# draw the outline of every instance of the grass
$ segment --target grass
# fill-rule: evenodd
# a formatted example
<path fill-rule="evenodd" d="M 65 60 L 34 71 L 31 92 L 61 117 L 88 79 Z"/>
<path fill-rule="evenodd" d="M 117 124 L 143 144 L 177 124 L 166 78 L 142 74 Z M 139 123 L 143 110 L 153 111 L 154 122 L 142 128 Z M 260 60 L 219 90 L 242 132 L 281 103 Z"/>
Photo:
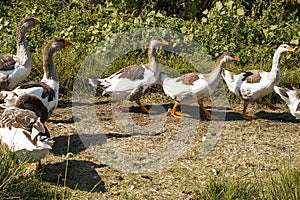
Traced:
<path fill-rule="evenodd" d="M 284 169 L 279 171 L 269 178 L 266 177 L 262 178 L 257 178 L 253 181 L 241 180 L 234 178 L 227 178 L 216 176 L 208 181 L 203 188 L 194 190 L 193 199 L 210 200 L 228 200 L 241 199 L 246 200 L 261 199 L 284 200 L 298 200 L 300 196 L 300 169 L 290 168 Z M 0 156 L 1 160 L 0 165 L 0 199 L 69 199 L 69 195 L 66 195 L 66 183 L 67 179 L 65 175 L 63 190 L 59 190 L 59 188 L 52 186 L 41 181 L 38 173 L 34 174 L 30 173 L 26 176 L 22 175 L 26 172 L 27 161 L 20 161 L 17 163 L 12 153 L 6 152 L 0 147 Z M 124 193 L 122 199 L 126 199 L 126 196 L 129 197 L 127 193 Z M 65 173 L 67 173 L 68 165 L 66 165 Z M 259 181 L 263 179 L 265 181 Z"/>
<path fill-rule="evenodd" d="M 53 191 L 53 187 L 48 184 L 41 181 L 39 173 L 28 173 L 27 170 L 28 163 L 24 160 L 17 160 L 13 153 L 5 151 L 3 147 L 0 147 L 0 199 L 46 199 L 53 198 L 55 191 Z"/>
<path fill-rule="evenodd" d="M 250 69 L 259 69 L 270 70 L 272 55 L 279 44 L 287 43 L 294 47 L 300 44 L 291 43 L 291 39 L 299 39 L 299 15 L 282 22 L 277 19 L 277 14 L 281 19 L 282 13 L 282 8 L 279 4 L 275 7 L 257 8 L 253 0 L 253 10 L 249 9 L 249 14 L 257 9 L 263 12 L 252 22 L 253 17 L 236 15 L 236 7 L 228 8 L 224 3 L 222 10 L 211 8 L 206 17 L 211 23 L 201 23 L 201 18 L 189 21 L 180 19 L 176 16 L 166 16 L 163 11 L 160 17 L 149 15 L 151 11 L 135 12 L 118 11 L 116 16 L 104 5 L 90 6 L 83 1 L 39 1 L 8 1 L 1 4 L 0 11 L 4 13 L 0 18 L 1 52 L 15 52 L 15 28 L 20 19 L 27 15 L 34 16 L 42 20 L 42 24 L 32 29 L 28 35 L 28 45 L 33 52 L 33 67 L 32 72 L 26 81 L 40 80 L 43 74 L 42 65 L 42 50 L 47 42 L 54 36 L 61 36 L 70 40 L 74 45 L 55 54 L 54 58 L 60 77 L 60 95 L 71 97 L 73 82 L 80 67 L 86 56 L 107 37 L 132 29 L 153 26 L 149 21 L 153 22 L 154 26 L 168 28 L 178 31 L 185 27 L 186 31 L 181 33 L 191 36 L 209 51 L 215 57 L 226 51 L 234 51 L 241 59 L 241 63 L 225 66 L 236 73 Z M 110 197 L 125 199 L 137 199 L 142 196 L 134 191 L 141 192 L 145 199 L 156 198 L 163 193 L 178 193 L 182 192 L 173 187 L 173 183 L 181 184 L 189 190 L 193 187 L 197 188 L 191 192 L 194 199 L 299 199 L 299 169 L 286 168 L 278 172 L 272 172 L 272 176 L 257 177 L 250 181 L 239 180 L 239 177 L 225 177 L 225 175 L 219 175 L 205 182 L 203 187 L 191 185 L 188 179 L 185 184 L 178 180 L 195 177 L 195 170 L 189 174 L 185 174 L 180 167 L 173 169 L 178 173 L 173 173 L 165 170 L 157 174 L 151 174 L 148 178 L 144 178 L 139 175 L 126 174 L 112 170 L 111 168 L 99 167 L 98 171 L 90 174 L 99 177 L 93 188 L 88 187 L 91 195 L 97 193 L 101 197 L 101 192 Z M 7 153 L 0 149 L 0 199 L 14 198 L 19 199 L 73 199 L 78 194 L 83 199 L 87 197 L 85 192 L 79 187 L 72 187 L 70 175 L 82 175 L 71 167 L 78 168 L 77 163 L 85 164 L 89 167 L 86 156 L 79 162 L 71 162 L 74 160 L 64 160 L 65 164 L 59 178 L 65 177 L 61 187 L 58 182 L 50 184 L 40 179 L 40 174 L 30 174 L 25 177 L 23 175 L 26 169 L 26 161 L 19 161 L 17 165 L 12 153 Z M 297 66 L 299 55 L 298 50 L 282 60 L 281 71 L 282 79 L 280 85 L 289 87 L 293 86 L 299 87 L 299 70 Z M 181 74 L 193 71 L 207 72 L 200 67 L 196 68 L 190 63 L 179 56 L 165 51 L 160 51 L 158 55 L 162 64 L 170 66 L 170 70 Z M 146 62 L 146 55 L 145 50 L 127 53 L 118 59 L 101 74 L 106 77 L 125 66 L 133 64 Z M 268 30 L 269 35 L 263 36 L 261 30 L 266 30 L 269 26 L 278 23 L 284 23 L 279 30 Z M 149 89 L 148 95 L 163 91 L 159 85 Z M 95 189 L 103 178 L 107 192 Z M 278 95 L 272 94 L 264 98 L 277 102 L 281 101 Z M 53 159 L 45 167 L 57 166 L 60 161 Z M 197 163 L 197 158 L 190 156 L 186 163 Z M 63 136 L 61 128 L 52 130 L 51 134 L 60 133 L 59 137 Z M 260 143 L 260 147 L 276 148 L 267 143 Z M 153 197 L 150 196 L 149 187 L 159 194 Z M 233 101 L 239 101 L 229 92 L 227 98 Z M 240 130 L 239 121 L 234 121 L 235 129 Z M 226 162 L 222 169 L 230 166 L 232 162 Z M 244 147 L 240 144 L 239 151 L 234 153 L 235 157 Z M 268 19 L 267 10 L 274 19 Z M 55 172 L 50 170 L 49 176 L 54 176 Z M 130 189 L 133 183 L 137 189 Z M 245 141 L 253 136 L 248 134 Z M 218 22 L 233 23 L 223 25 Z M 59 120 L 63 119 L 66 115 L 61 115 Z M 278 2 L 286 2 L 275 0 L 274 5 Z M 236 137 L 241 138 L 241 134 L 237 134 Z M 238 2 L 235 6 L 241 8 Z M 196 171 L 202 171 L 199 166 Z M 119 9 L 124 7 L 122 2 Z M 279 129 L 272 132 L 279 133 Z M 293 144 L 289 141 L 284 144 Z M 140 16 L 133 15 L 138 12 Z M 176 42 L 169 41 L 171 45 Z M 155 142 L 156 137 L 151 137 Z M 231 127 L 230 132 L 235 131 Z M 230 138 L 236 141 L 238 138 Z M 232 172 L 237 176 L 238 172 Z M 129 148 L 133 144 L 128 144 Z M 286 25 L 290 26 L 287 30 Z M 171 177 L 170 181 L 167 176 Z"/>
<path fill-rule="evenodd" d="M 261 182 L 259 178 L 256 178 L 254 182 L 249 181 L 232 179 L 221 177 L 217 177 L 210 180 L 206 184 L 203 190 L 197 190 L 196 192 L 195 199 L 208 200 L 233 200 L 237 199 L 250 200 L 264 199 L 277 200 L 299 200 L 300 196 L 300 170 L 293 168 L 289 168 L 277 172 L 274 176 L 269 177 L 265 177 L 265 181 Z"/>
<path fill-rule="evenodd" d="M 258 199 L 260 194 L 260 191 L 258 187 L 254 184 L 244 181 L 234 180 L 230 180 L 222 178 L 218 178 L 212 180 L 207 183 L 203 191 L 199 195 L 199 199 L 208 200 L 221 200 L 242 199 L 248 200 L 252 199 Z"/>
<path fill-rule="evenodd" d="M 271 177 L 270 180 L 270 184 L 267 185 L 268 189 L 268 195 L 269 199 L 277 200 L 286 199 L 292 200 L 296 200 L 300 199 L 300 170 L 298 169 L 289 168 L 278 172 L 277 176 Z"/>
<path fill-rule="evenodd" d="M 270 69 L 272 55 L 280 43 L 287 43 L 294 47 L 299 46 L 299 15 L 298 2 L 279 0 L 262 3 L 258 0 L 249 2 L 241 0 L 236 2 L 230 1 L 212 1 L 205 15 L 203 12 L 189 20 L 178 17 L 191 15 L 190 10 L 184 14 L 180 11 L 187 2 L 183 1 L 173 4 L 180 10 L 174 10 L 177 15 L 172 16 L 165 12 L 168 7 L 149 5 L 141 12 L 131 11 L 143 4 L 127 0 L 121 3 L 116 1 L 106 1 L 100 4 L 95 1 L 39 1 L 6 1 L 1 3 L 1 12 L 5 13 L 0 18 L 0 34 L 2 39 L 0 43 L 0 52 L 8 52 L 15 53 L 15 29 L 20 20 L 25 16 L 33 16 L 39 18 L 43 23 L 29 31 L 27 38 L 28 45 L 33 52 L 33 69 L 27 80 L 40 80 L 43 73 L 42 67 L 42 50 L 47 42 L 54 36 L 61 36 L 73 42 L 73 46 L 63 50 L 54 57 L 60 78 L 60 95 L 71 97 L 73 84 L 78 70 L 85 58 L 94 48 L 103 43 L 106 38 L 138 28 L 151 27 L 160 27 L 181 32 L 181 33 L 194 39 L 215 59 L 225 51 L 232 51 L 241 58 L 241 64 L 229 68 L 236 73 L 249 69 Z M 282 63 L 282 85 L 289 87 L 294 86 L 299 88 L 299 81 L 297 77 L 299 71 L 296 67 L 299 59 L 299 54 L 297 50 Z M 179 56 L 169 53 L 169 55 L 160 55 L 159 58 L 161 62 L 173 67 L 174 71 L 180 74 L 198 70 L 194 68 Z M 104 75 L 110 75 L 120 68 L 146 59 L 146 55 L 137 50 L 126 55 L 111 65 Z M 169 42 L 170 50 L 183 50 L 189 52 L 191 46 L 184 46 L 173 37 Z M 289 15 L 282 21 L 282 4 Z M 273 24 L 278 24 L 276 29 L 269 29 Z M 201 22 L 203 16 L 209 23 Z M 235 13 L 240 9 L 246 10 L 244 12 Z M 253 19 L 253 14 L 261 17 Z M 248 10 L 242 7 L 251 5 Z M 205 1 L 196 1 L 200 4 Z M 124 4 L 131 7 L 124 7 Z M 156 12 L 150 9 L 157 9 Z M 106 48 L 106 45 L 100 46 Z"/>
<path fill-rule="evenodd" d="M 163 199 L 174 198 L 178 195 L 180 200 L 191 196 L 191 199 L 260 199 L 264 200 L 271 199 L 299 199 L 299 186 L 300 170 L 291 164 L 281 170 L 282 164 L 274 159 L 266 160 L 271 157 L 282 158 L 291 147 L 293 152 L 298 152 L 296 144 L 299 139 L 290 131 L 279 131 L 286 128 L 273 129 L 280 126 L 292 127 L 288 124 L 266 120 L 255 121 L 251 123 L 242 121 L 226 122 L 227 126 L 222 134 L 222 139 L 206 159 L 202 160 L 197 157 L 201 139 L 197 139 L 193 148 L 170 166 L 160 171 L 152 173 L 125 173 L 104 165 L 103 162 L 91 157 L 84 149 L 79 141 L 75 140 L 72 124 L 62 122 L 67 128 L 61 130 L 62 124 L 55 123 L 55 120 L 69 119 L 72 114 L 67 106 L 56 110 L 55 115 L 51 118 L 52 122 L 47 122 L 48 127 L 56 142 L 52 154 L 45 158 L 45 164 L 42 173 L 48 177 L 40 179 L 40 174 L 31 174 L 27 177 L 21 177 L 26 163 L 17 165 L 13 155 L 4 151 L 0 152 L 1 162 L 0 199 L 12 198 L 49 199 L 149 199 Z M 120 143 L 121 147 L 131 151 L 133 147 L 137 151 L 151 148 L 156 149 L 170 136 L 168 128 L 167 131 L 158 136 L 148 137 L 111 138 L 111 142 Z M 109 118 L 105 109 L 111 109 L 106 105 L 98 105 L 104 118 Z M 213 167 L 219 172 L 216 176 L 206 172 Z M 74 153 L 74 157 L 68 159 L 64 155 L 68 152 Z M 258 131 L 258 123 L 262 130 L 253 133 L 251 127 Z M 201 125 L 209 124 L 208 122 L 200 120 Z M 140 113 L 131 113 L 137 116 L 145 116 Z M 271 128 L 273 123 L 274 128 L 265 130 L 267 126 Z M 200 131 L 199 138 L 206 129 Z M 299 158 L 297 153 L 294 162 Z M 240 133 L 240 129 L 248 131 Z M 283 145 L 288 149 L 282 150 Z M 148 96 L 149 101 L 154 99 Z M 57 179 L 58 173 L 62 176 Z M 145 119 L 139 118 L 143 123 Z M 292 124 L 297 128 L 298 124 Z M 111 124 L 113 120 L 106 123 Z M 267 152 L 272 152 L 271 156 Z"/>

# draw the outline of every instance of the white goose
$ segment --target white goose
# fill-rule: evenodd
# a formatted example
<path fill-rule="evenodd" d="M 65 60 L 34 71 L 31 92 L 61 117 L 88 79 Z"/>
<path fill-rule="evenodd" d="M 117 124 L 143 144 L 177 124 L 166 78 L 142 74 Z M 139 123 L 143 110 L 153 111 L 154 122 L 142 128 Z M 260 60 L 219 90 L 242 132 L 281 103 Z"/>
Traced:
<path fill-rule="evenodd" d="M 203 104 L 203 98 L 210 96 L 212 91 L 214 91 L 218 84 L 221 76 L 221 73 L 225 64 L 230 62 L 239 61 L 238 57 L 232 53 L 228 52 L 229 53 L 225 53 L 219 57 L 212 72 L 208 74 L 194 73 L 188 73 L 176 78 L 169 78 L 163 71 L 160 75 L 160 80 L 163 86 L 163 89 L 166 95 L 170 96 L 175 102 L 172 110 L 171 111 L 172 116 L 177 118 L 181 118 L 183 117 L 182 113 L 176 111 L 178 106 L 179 106 L 179 102 L 189 102 L 193 100 L 196 95 L 200 107 L 205 113 L 207 119 L 210 120 L 212 115 L 206 109 Z"/>
<path fill-rule="evenodd" d="M 295 88 L 293 89 L 295 90 L 289 90 L 289 89 L 276 86 L 275 85 L 274 90 L 287 104 L 290 110 L 290 113 L 298 119 L 300 119 L 300 90 Z"/>
<path fill-rule="evenodd" d="M 44 106 L 48 112 L 48 117 L 51 115 L 52 111 L 56 108 L 58 103 L 59 87 L 59 80 L 57 71 L 54 64 L 53 57 L 54 53 L 64 48 L 73 44 L 68 41 L 59 37 L 55 37 L 49 41 L 44 50 L 43 58 L 44 76 L 40 82 L 31 82 L 23 84 L 15 89 L 11 91 L 4 91 L 0 92 L 2 96 L 7 97 L 4 100 L 5 104 L 1 104 L 1 107 L 8 108 L 6 107 L 16 106 L 16 103 L 21 96 L 27 94 L 35 95 L 37 97 L 41 100 Z"/>
<path fill-rule="evenodd" d="M 32 65 L 32 61 L 31 54 L 27 45 L 26 41 L 26 37 L 25 35 L 28 30 L 35 25 L 41 23 L 39 20 L 31 17 L 26 17 L 20 22 L 16 32 L 16 36 L 17 54 L 15 55 L 8 53 L 0 53 L 0 90 L 11 89 L 15 87 L 19 83 L 23 81 L 30 73 Z"/>
<path fill-rule="evenodd" d="M 257 103 L 265 105 L 273 110 L 277 109 L 279 108 L 268 102 L 262 101 L 258 101 L 258 99 L 272 92 L 275 85 L 278 85 L 280 78 L 280 59 L 282 55 L 286 55 L 289 52 L 293 52 L 294 50 L 293 48 L 285 44 L 281 44 L 277 49 L 273 57 L 272 68 L 270 72 L 259 70 L 253 70 L 241 73 L 242 74 L 235 75 L 231 72 L 226 70 L 223 71 L 222 75 L 230 91 L 236 95 L 244 100 L 244 106 L 242 116 L 245 119 L 251 120 L 257 118 L 254 116 L 250 116 L 246 114 L 246 110 L 249 104 L 253 102 L 257 102 Z"/>
<path fill-rule="evenodd" d="M 100 87 L 104 90 L 102 94 L 108 93 L 112 94 L 119 99 L 125 99 L 131 101 L 135 101 L 139 106 L 144 113 L 149 113 L 149 110 L 140 102 L 140 98 L 141 98 L 145 90 L 150 86 L 155 83 L 158 78 L 160 71 L 158 60 L 156 54 L 156 48 L 163 45 L 167 45 L 169 43 L 160 37 L 156 36 L 151 39 L 148 50 L 148 59 L 149 63 L 141 65 L 134 65 L 126 67 L 111 75 L 110 77 L 102 79 L 96 78 L 90 78 L 89 81 L 90 84 L 95 87 Z M 120 100 L 120 109 L 122 104 Z"/>
<path fill-rule="evenodd" d="M 38 116 L 34 112 L 30 110 L 22 109 L 15 107 L 12 107 L 5 109 L 0 119 L 0 143 L 16 154 L 18 158 L 23 159 L 28 159 L 32 163 L 29 167 L 29 169 L 34 170 L 40 167 L 40 160 L 46 156 L 52 148 L 54 141 L 50 137 L 49 133 L 47 129 Z"/>

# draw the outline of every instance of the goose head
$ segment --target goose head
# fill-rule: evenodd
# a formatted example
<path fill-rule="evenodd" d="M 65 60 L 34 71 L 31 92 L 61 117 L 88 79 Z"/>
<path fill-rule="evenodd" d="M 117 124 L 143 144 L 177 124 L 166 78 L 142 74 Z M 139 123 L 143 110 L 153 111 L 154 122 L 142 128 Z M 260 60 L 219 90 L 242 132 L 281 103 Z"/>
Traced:
<path fill-rule="evenodd" d="M 19 25 L 19 29 L 24 29 L 26 31 L 32 27 L 36 25 L 41 23 L 41 21 L 35 18 L 31 17 L 27 17 L 25 18 L 21 21 Z"/>
<path fill-rule="evenodd" d="M 57 82 L 58 82 L 58 74 L 56 69 L 54 65 L 53 58 L 54 53 L 64 48 L 64 47 L 72 45 L 72 43 L 60 37 L 55 37 L 49 41 L 44 49 L 43 59 L 44 75 L 44 76 L 42 80 L 44 81 L 48 79 L 51 79 Z"/>
<path fill-rule="evenodd" d="M 168 45 L 168 42 L 159 36 L 155 36 L 151 39 L 149 47 L 152 48 L 154 48 L 165 45 Z"/>
<path fill-rule="evenodd" d="M 281 55 L 285 55 L 289 53 L 289 52 L 293 52 L 294 50 L 295 49 L 286 44 L 283 44 L 281 45 L 277 48 L 276 53 L 279 53 Z"/>
<path fill-rule="evenodd" d="M 231 62 L 239 62 L 240 60 L 240 58 L 233 53 L 229 52 L 226 52 L 222 54 L 217 60 L 215 65 L 218 70 L 216 71 L 222 70 L 225 64 Z"/>
<path fill-rule="evenodd" d="M 54 37 L 53 39 L 49 41 L 45 48 L 46 49 L 51 49 L 55 51 L 58 51 L 62 49 L 67 46 L 71 46 L 72 44 L 72 43 L 68 41 L 63 38 L 59 37 Z"/>
<path fill-rule="evenodd" d="M 240 58 L 233 53 L 229 52 L 225 52 L 227 53 L 223 53 L 220 57 L 220 60 L 226 63 L 231 62 L 239 62 L 240 60 Z"/>

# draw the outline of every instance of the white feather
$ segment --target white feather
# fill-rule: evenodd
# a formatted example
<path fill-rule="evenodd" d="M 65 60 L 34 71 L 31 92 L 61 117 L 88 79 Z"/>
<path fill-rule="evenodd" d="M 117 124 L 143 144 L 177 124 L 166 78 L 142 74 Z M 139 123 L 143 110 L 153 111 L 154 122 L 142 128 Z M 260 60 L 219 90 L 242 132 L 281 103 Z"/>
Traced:
<path fill-rule="evenodd" d="M 289 107 L 290 113 L 298 119 L 300 119 L 300 113 L 299 109 L 298 111 L 296 110 L 300 108 L 298 107 L 300 103 L 300 99 L 298 98 L 296 94 L 298 92 L 299 94 L 299 90 L 298 90 L 294 88 L 294 90 L 290 90 L 286 89 L 286 93 L 288 97 L 284 96 L 280 91 L 281 88 L 277 86 L 275 86 L 274 89 L 275 92 L 286 102 L 288 107 Z"/>

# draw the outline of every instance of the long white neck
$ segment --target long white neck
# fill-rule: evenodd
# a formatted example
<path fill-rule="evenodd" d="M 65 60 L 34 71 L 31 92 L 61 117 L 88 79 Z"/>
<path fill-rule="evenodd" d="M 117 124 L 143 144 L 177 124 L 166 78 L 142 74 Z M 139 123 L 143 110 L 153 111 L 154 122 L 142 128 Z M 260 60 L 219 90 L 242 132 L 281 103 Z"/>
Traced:
<path fill-rule="evenodd" d="M 271 79 L 273 83 L 274 82 L 277 85 L 279 83 L 280 79 L 280 60 L 282 55 L 280 51 L 277 50 L 274 55 L 273 57 L 272 64 L 272 68 L 270 72 L 270 81 Z"/>
<path fill-rule="evenodd" d="M 280 71 L 280 65 L 281 53 L 278 51 L 276 51 L 273 57 L 272 63 L 272 67 L 271 72 L 277 73 L 277 71 Z"/>
<path fill-rule="evenodd" d="M 32 61 L 31 54 L 27 45 L 26 41 L 26 37 L 25 35 L 27 31 L 24 27 L 21 27 L 21 28 L 17 30 L 16 36 L 17 54 L 17 60 L 21 66 L 30 67 L 31 67 Z"/>

